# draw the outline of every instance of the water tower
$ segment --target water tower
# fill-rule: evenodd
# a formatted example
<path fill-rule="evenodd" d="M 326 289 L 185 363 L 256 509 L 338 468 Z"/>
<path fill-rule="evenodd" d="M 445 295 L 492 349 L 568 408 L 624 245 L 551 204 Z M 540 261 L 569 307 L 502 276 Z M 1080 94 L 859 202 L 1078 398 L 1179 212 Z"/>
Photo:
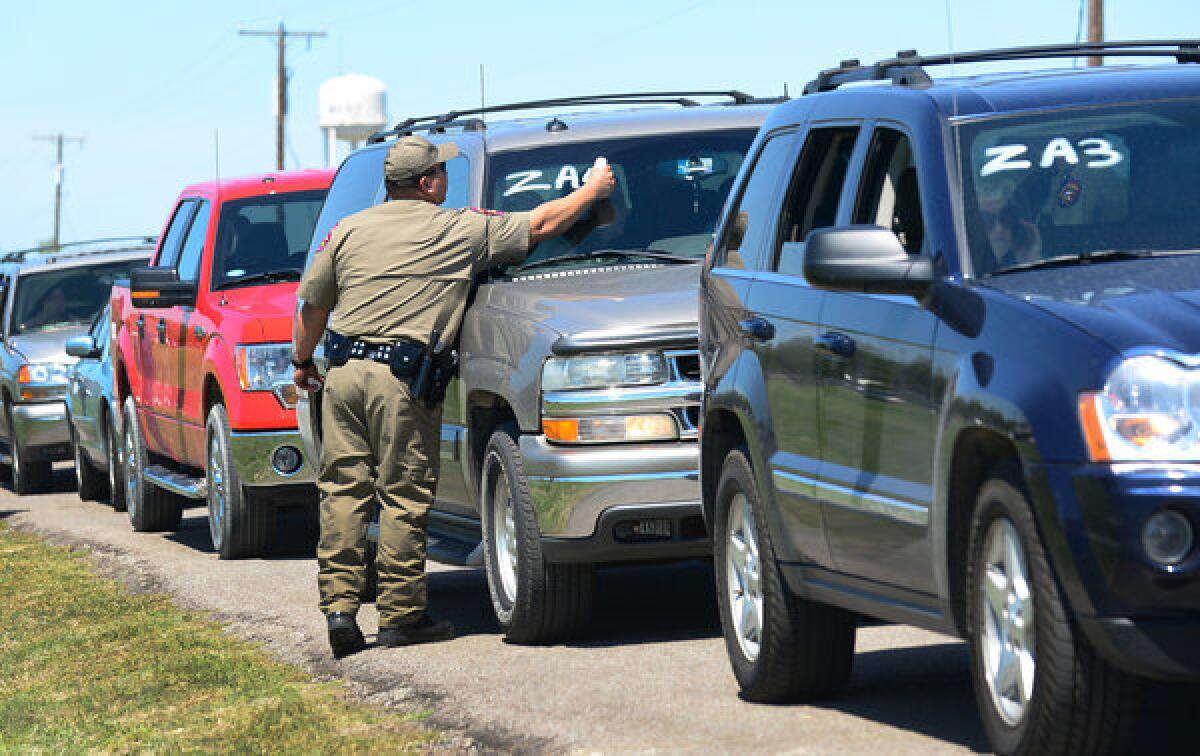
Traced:
<path fill-rule="evenodd" d="M 354 74 L 347 74 L 327 80 L 319 87 L 319 125 L 326 134 L 326 165 L 333 165 L 337 160 L 337 141 L 347 141 L 352 150 L 372 134 L 384 128 L 387 122 L 386 113 L 386 92 L 384 83 L 372 77 Z"/>

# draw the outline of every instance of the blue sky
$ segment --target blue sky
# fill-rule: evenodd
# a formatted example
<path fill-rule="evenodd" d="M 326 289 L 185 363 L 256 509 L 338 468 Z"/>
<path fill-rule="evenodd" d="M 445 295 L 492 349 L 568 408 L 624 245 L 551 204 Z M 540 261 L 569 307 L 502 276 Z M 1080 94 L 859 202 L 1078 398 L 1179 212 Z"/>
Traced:
<path fill-rule="evenodd" d="M 580 2 L 440 2 L 296 0 L 208 0 L 204 1 L 8 3 L 0 43 L 3 88 L 0 103 L 0 251 L 32 245 L 52 236 L 54 147 L 32 137 L 62 131 L 87 141 L 66 147 L 62 240 L 157 232 L 180 187 L 214 174 L 213 131 L 219 130 L 222 176 L 265 171 L 274 167 L 274 48 L 271 40 L 237 36 L 238 28 L 274 28 L 282 18 L 291 29 L 325 29 L 326 39 L 290 42 L 288 60 L 291 71 L 288 168 L 323 166 L 323 141 L 317 126 L 317 87 L 340 72 L 369 74 L 386 82 L 390 120 L 478 103 L 478 66 L 486 66 L 489 103 L 618 90 L 737 88 L 757 94 L 797 93 L 813 73 L 846 57 L 875 60 L 909 47 L 928 52 L 1056 42 L 1075 40 L 1080 0 L 908 0 L 850 0 L 846 2 L 690 0 Z M 1194 0 L 1107 0 L 1106 32 L 1109 39 L 1200 36 L 1200 8 Z"/>

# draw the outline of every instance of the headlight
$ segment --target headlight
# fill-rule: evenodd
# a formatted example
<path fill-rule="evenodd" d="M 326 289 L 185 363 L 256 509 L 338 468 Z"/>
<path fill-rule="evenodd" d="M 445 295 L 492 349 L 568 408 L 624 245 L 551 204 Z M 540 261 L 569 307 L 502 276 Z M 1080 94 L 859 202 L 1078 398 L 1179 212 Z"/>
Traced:
<path fill-rule="evenodd" d="M 1080 417 L 1090 456 L 1093 461 L 1200 461 L 1200 371 L 1191 370 L 1164 358 L 1147 356 L 1127 359 L 1113 371 L 1102 391 L 1082 394 L 1079 404 Z"/>
<path fill-rule="evenodd" d="M 291 408 L 295 406 L 297 394 L 292 380 L 294 372 L 291 362 L 291 344 L 276 344 L 246 345 L 237 347 L 235 360 L 240 387 L 245 391 L 272 391 L 284 407 Z"/>
<path fill-rule="evenodd" d="M 541 385 L 544 391 L 571 389 L 584 389 L 657 384 L 665 382 L 668 376 L 666 359 L 660 352 L 590 355 L 548 359 L 544 366 Z"/>
<path fill-rule="evenodd" d="M 18 383 L 24 385 L 28 384 L 45 385 L 67 385 L 69 378 L 69 370 L 67 366 L 55 363 L 33 363 L 21 367 L 18 372 Z"/>

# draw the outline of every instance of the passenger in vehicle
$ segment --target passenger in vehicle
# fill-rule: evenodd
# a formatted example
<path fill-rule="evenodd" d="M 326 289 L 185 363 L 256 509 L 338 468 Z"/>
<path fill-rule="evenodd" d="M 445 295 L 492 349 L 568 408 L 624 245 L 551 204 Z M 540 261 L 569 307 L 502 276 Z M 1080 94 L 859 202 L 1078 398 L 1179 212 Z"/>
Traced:
<path fill-rule="evenodd" d="M 1036 221 L 1036 216 L 1028 207 L 1028 203 L 1017 186 L 1010 192 L 997 188 L 984 192 L 979 201 L 980 216 L 995 262 L 991 269 L 997 270 L 1041 259 L 1042 248 L 1041 237 Z"/>
<path fill-rule="evenodd" d="M 51 286 L 42 296 L 24 323 L 24 328 L 35 328 L 61 322 L 66 319 L 67 299 L 65 294 L 59 286 Z"/>

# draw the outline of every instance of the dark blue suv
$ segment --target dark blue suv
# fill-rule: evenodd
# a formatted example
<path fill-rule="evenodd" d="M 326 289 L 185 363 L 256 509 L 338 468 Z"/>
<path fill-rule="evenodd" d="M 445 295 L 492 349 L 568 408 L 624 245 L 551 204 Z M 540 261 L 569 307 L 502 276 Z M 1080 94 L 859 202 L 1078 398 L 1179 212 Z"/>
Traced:
<path fill-rule="evenodd" d="M 867 67 L 851 61 L 821 74 L 799 98 L 775 108 L 756 139 L 719 224 L 702 283 L 701 350 L 705 373 L 701 473 L 705 512 L 716 546 L 718 594 L 729 657 L 745 698 L 758 701 L 800 700 L 835 693 L 848 681 L 860 614 L 969 638 L 974 685 L 986 731 L 997 752 L 1098 752 L 1125 747 L 1145 678 L 1200 682 L 1200 218 L 1200 44 L 1184 41 L 1028 48 L 933 57 L 906 53 Z M 1056 70 L 932 80 L 926 70 L 945 63 L 1074 56 L 1090 53 L 1173 56 L 1173 65 Z"/>

